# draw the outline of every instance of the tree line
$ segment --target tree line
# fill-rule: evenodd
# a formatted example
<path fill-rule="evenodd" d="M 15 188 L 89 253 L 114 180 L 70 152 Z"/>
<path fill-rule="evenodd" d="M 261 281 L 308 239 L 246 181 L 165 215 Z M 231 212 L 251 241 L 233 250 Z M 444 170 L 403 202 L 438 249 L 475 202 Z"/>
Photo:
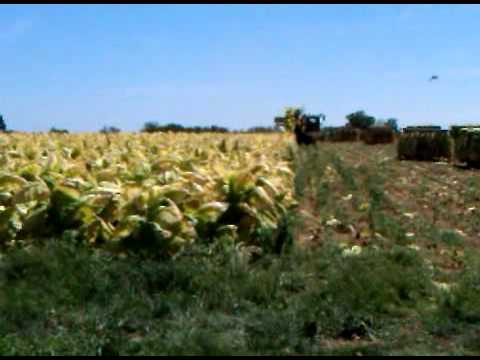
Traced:
<path fill-rule="evenodd" d="M 157 122 L 148 121 L 144 123 L 143 128 L 139 131 L 144 133 L 167 132 L 200 133 L 210 132 L 219 133 L 251 133 L 274 132 L 278 131 L 278 129 L 271 127 L 267 127 L 257 126 L 249 128 L 245 130 L 229 130 L 228 128 L 215 125 L 207 126 L 185 126 L 174 123 L 169 123 L 165 125 L 162 125 Z M 106 125 L 98 131 L 105 134 L 116 133 L 122 132 L 120 128 L 113 126 L 108 126 Z M 51 127 L 48 132 L 60 134 L 68 134 L 69 130 L 63 128 Z M 0 131 L 7 131 L 6 123 L 4 118 L 0 113 Z"/>
<path fill-rule="evenodd" d="M 369 115 L 364 111 L 360 110 L 346 115 L 347 123 L 343 126 L 364 130 L 373 127 L 390 127 L 393 131 L 397 133 L 400 131 L 397 119 L 392 117 L 387 119 L 378 119 L 373 116 Z M 296 121 L 306 116 L 314 116 L 320 118 L 322 123 L 325 119 L 325 114 L 316 114 L 314 115 L 305 113 L 302 107 L 287 107 L 283 116 L 275 118 L 275 122 L 278 121 L 277 125 L 281 124 L 287 131 L 294 131 Z"/>
<path fill-rule="evenodd" d="M 385 120 L 383 119 L 376 119 L 375 117 L 368 115 L 363 111 L 357 111 L 353 113 L 347 115 L 346 118 L 348 121 L 348 126 L 355 128 L 361 129 L 365 129 L 369 128 L 373 126 L 383 126 L 390 127 L 394 132 L 398 133 L 399 131 L 398 120 L 395 118 L 389 118 Z"/>
<path fill-rule="evenodd" d="M 141 131 L 149 133 L 156 132 L 173 132 L 196 133 L 212 132 L 217 133 L 256 133 L 273 132 L 277 132 L 280 130 L 273 127 L 269 127 L 259 126 L 251 127 L 245 130 L 229 130 L 228 128 L 214 125 L 208 126 L 192 126 L 192 127 L 171 123 L 165 125 L 161 125 L 156 122 L 147 122 Z"/>
<path fill-rule="evenodd" d="M 228 128 L 215 125 L 207 126 L 185 126 L 174 123 L 169 123 L 163 126 L 157 122 L 150 121 L 145 123 L 140 131 L 146 133 L 164 132 L 201 133 L 209 132 L 220 133 L 268 133 L 281 131 L 275 126 L 266 127 L 264 126 L 257 126 L 251 127 L 245 130 L 229 130 Z M 394 118 L 389 118 L 385 120 L 378 119 L 365 113 L 364 111 L 357 111 L 346 116 L 348 122 L 347 126 L 361 129 L 365 129 L 374 126 L 390 126 L 395 132 L 399 132 L 398 121 Z M 102 133 L 117 133 L 122 131 L 118 127 L 112 126 L 105 126 L 99 131 Z M 7 132 L 7 126 L 4 118 L 0 113 L 0 131 Z M 60 129 L 53 126 L 48 132 L 55 133 L 69 133 L 68 129 Z M 289 108 L 290 110 L 287 109 L 287 114 L 291 113 L 296 115 L 304 113 L 300 108 Z"/>

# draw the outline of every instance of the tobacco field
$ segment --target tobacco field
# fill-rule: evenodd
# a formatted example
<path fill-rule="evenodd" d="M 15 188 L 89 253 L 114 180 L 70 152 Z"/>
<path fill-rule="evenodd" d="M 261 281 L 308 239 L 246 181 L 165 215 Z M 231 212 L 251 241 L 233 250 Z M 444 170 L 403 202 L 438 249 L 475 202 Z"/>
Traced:
<path fill-rule="evenodd" d="M 458 168 L 446 162 L 398 161 L 395 144 L 369 146 L 358 142 L 333 143 L 325 142 L 299 148 L 290 134 L 23 134 L 17 133 L 0 136 L 0 355 L 477 355 L 480 351 L 480 183 L 478 170 Z"/>

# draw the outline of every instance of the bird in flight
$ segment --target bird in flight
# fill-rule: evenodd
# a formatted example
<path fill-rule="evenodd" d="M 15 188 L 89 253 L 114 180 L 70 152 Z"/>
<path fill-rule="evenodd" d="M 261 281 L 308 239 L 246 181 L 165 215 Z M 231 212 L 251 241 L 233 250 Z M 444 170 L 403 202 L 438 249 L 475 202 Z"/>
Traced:
<path fill-rule="evenodd" d="M 431 78 L 429 80 L 429 81 L 438 80 L 438 76 L 436 75 L 435 75 L 431 76 Z"/>

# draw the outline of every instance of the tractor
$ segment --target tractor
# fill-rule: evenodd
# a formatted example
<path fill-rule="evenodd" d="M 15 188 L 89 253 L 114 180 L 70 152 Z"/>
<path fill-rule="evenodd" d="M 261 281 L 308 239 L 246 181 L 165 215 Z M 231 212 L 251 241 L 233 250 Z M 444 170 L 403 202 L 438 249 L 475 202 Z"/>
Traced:
<path fill-rule="evenodd" d="M 293 129 L 296 139 L 297 145 L 309 145 L 315 143 L 319 139 L 321 122 L 325 120 L 325 115 L 323 114 L 316 115 L 304 114 L 297 112 L 294 117 Z M 276 127 L 285 127 L 285 117 L 276 117 L 274 120 Z"/>
<path fill-rule="evenodd" d="M 320 129 L 321 119 L 324 120 L 326 116 L 322 115 L 303 115 L 296 119 L 294 130 L 295 135 L 296 139 L 298 145 L 309 145 L 314 143 L 319 137 L 320 133 Z"/>

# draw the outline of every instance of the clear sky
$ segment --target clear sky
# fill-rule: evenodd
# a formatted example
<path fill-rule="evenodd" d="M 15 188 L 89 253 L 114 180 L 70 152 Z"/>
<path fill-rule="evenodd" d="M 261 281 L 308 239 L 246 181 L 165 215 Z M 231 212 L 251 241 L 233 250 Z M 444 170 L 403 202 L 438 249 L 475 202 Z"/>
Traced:
<path fill-rule="evenodd" d="M 454 123 L 480 122 L 480 6 L 476 5 L 37 5 L 0 5 L 0 108 L 9 128 L 17 130 L 47 130 L 53 126 L 74 131 L 95 131 L 106 125 L 116 126 L 124 130 L 139 130 L 146 121 L 175 122 L 184 125 L 218 125 L 236 129 L 254 126 L 272 126 L 274 117 L 289 105 L 303 106 L 307 112 L 326 114 L 328 126 L 344 125 L 346 114 L 361 109 L 378 118 L 397 117 L 401 126 L 416 124 L 438 124 L 444 127 Z M 439 75 L 439 81 L 427 81 L 433 75 Z"/>

